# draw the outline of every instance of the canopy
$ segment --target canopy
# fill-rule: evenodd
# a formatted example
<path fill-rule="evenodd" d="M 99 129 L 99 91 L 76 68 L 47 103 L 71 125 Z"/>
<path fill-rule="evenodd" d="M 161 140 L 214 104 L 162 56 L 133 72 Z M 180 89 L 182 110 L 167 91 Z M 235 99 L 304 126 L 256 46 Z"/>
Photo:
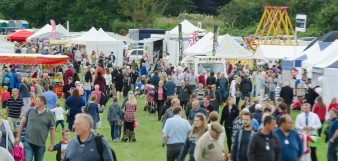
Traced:
<path fill-rule="evenodd" d="M 31 65 L 65 65 L 70 58 L 68 56 L 64 55 L 52 55 L 32 54 L 14 54 L 4 53 L 0 53 L 0 63 L 3 64 L 12 64 Z"/>
<path fill-rule="evenodd" d="M 187 35 L 194 34 L 196 31 L 201 32 L 205 32 L 205 30 L 198 27 L 194 25 L 187 20 L 186 19 L 180 23 L 182 26 L 182 33 Z M 178 33 L 178 25 L 170 31 L 168 32 L 171 34 L 173 34 L 177 35 Z"/>
<path fill-rule="evenodd" d="M 212 51 L 213 38 L 213 34 L 214 33 L 210 32 L 208 33 L 194 44 L 185 50 L 184 49 L 184 54 L 188 55 L 186 56 L 193 55 L 206 55 L 211 53 Z"/>
<path fill-rule="evenodd" d="M 254 55 L 254 58 L 259 59 L 290 59 L 294 60 L 296 58 L 301 55 L 306 46 L 289 46 L 271 45 L 259 45 Z"/>
<path fill-rule="evenodd" d="M 25 42 L 27 37 L 28 37 L 34 34 L 34 32 L 32 32 L 25 30 L 20 30 L 22 31 L 18 31 L 11 34 L 7 36 L 7 40 L 14 42 L 13 41 L 21 42 Z"/>
<path fill-rule="evenodd" d="M 337 38 L 338 40 L 338 31 L 332 31 L 327 33 L 323 35 L 322 35 L 309 44 L 305 50 L 306 50 L 316 43 L 319 42 L 334 42 Z"/>
<path fill-rule="evenodd" d="M 295 67 L 301 67 L 301 62 L 308 59 L 309 58 L 313 57 L 319 54 L 321 54 L 321 50 L 322 51 L 326 48 L 332 43 L 330 42 L 318 42 L 314 44 L 309 48 L 304 51 L 303 54 L 295 59 Z"/>
<path fill-rule="evenodd" d="M 43 38 L 46 38 L 46 35 L 50 35 L 51 38 L 52 30 L 52 26 L 48 24 L 47 24 L 38 31 L 32 35 L 27 38 L 26 41 L 28 42 L 34 40 L 34 39 L 43 40 Z M 66 35 L 67 34 L 67 30 L 60 24 L 56 26 L 56 33 L 60 33 L 59 34 L 60 37 L 60 34 Z"/>
<path fill-rule="evenodd" d="M 338 48 L 338 40 L 336 40 L 329 46 L 325 49 L 319 54 L 315 55 L 314 56 L 307 59 L 302 62 L 302 68 L 307 69 L 305 68 L 311 67 L 315 66 L 314 65 L 319 63 L 325 60 L 331 59 L 335 57 L 336 54 L 337 56 Z"/>

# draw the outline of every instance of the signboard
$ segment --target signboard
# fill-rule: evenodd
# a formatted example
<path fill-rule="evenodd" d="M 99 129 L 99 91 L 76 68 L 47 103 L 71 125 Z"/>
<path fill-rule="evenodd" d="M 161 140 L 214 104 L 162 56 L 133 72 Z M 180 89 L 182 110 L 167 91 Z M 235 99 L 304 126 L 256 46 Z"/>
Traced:
<path fill-rule="evenodd" d="M 306 30 L 306 25 L 307 15 L 299 14 L 297 14 L 296 17 L 296 31 L 299 32 L 305 32 Z"/>

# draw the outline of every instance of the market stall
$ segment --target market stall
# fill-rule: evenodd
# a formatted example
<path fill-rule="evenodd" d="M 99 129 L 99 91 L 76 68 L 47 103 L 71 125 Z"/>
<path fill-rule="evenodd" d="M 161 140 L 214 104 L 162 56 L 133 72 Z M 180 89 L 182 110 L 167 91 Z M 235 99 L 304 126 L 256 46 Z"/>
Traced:
<path fill-rule="evenodd" d="M 14 42 L 14 41 L 21 42 L 25 42 L 28 37 L 34 34 L 35 33 L 30 31 L 24 30 L 20 30 L 22 31 L 18 31 L 11 34 L 7 36 L 7 40 Z"/>

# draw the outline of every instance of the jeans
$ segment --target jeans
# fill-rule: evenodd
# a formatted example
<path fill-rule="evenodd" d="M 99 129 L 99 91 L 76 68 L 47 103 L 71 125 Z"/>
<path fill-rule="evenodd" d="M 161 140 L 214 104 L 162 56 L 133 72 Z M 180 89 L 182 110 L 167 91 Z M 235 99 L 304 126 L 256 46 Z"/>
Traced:
<path fill-rule="evenodd" d="M 89 97 L 91 93 L 91 90 L 84 90 L 84 98 L 85 104 L 87 104 Z"/>
<path fill-rule="evenodd" d="M 56 128 L 54 129 L 58 129 L 57 128 L 60 123 L 63 130 L 64 128 L 64 120 L 57 120 L 56 123 Z"/>
<path fill-rule="evenodd" d="M 118 133 L 118 122 L 116 121 L 110 121 L 111 132 L 111 136 L 112 140 L 117 140 L 115 139 L 119 138 Z"/>
<path fill-rule="evenodd" d="M 24 151 L 25 161 L 33 161 L 33 157 L 34 157 L 34 161 L 43 161 L 45 151 L 46 147 L 44 146 L 39 146 L 29 143 L 25 140 L 24 143 Z"/>
<path fill-rule="evenodd" d="M 328 144 L 328 148 L 327 157 L 328 161 L 337 161 L 337 152 L 338 142 L 336 141 L 334 142 L 329 142 Z"/>
<path fill-rule="evenodd" d="M 130 84 L 130 91 L 136 92 L 135 91 L 135 86 L 136 88 L 135 84 L 131 83 Z"/>
<path fill-rule="evenodd" d="M 156 104 L 157 104 L 158 119 L 158 121 L 160 121 L 162 117 L 162 113 L 161 110 L 164 104 L 164 100 L 157 100 Z"/>
<path fill-rule="evenodd" d="M 167 150 L 166 154 L 167 158 L 167 161 L 174 161 L 178 159 L 180 152 L 184 145 L 183 143 L 178 143 L 176 144 L 167 144 Z"/>
<path fill-rule="evenodd" d="M 322 129 L 322 127 L 318 129 L 318 136 L 321 137 Z M 323 125 L 325 121 L 321 121 L 322 126 Z"/>
<path fill-rule="evenodd" d="M 226 128 L 225 129 L 227 140 L 228 148 L 230 154 L 231 152 L 231 148 L 232 142 L 231 137 L 232 139 L 232 130 L 234 129 L 228 127 Z"/>

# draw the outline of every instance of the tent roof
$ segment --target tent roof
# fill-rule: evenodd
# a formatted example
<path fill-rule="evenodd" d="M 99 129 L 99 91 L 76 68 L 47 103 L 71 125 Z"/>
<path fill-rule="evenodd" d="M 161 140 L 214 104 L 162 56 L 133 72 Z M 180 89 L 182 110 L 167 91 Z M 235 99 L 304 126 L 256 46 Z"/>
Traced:
<path fill-rule="evenodd" d="M 300 55 L 305 48 L 307 46 L 289 46 L 271 45 L 259 45 L 253 57 L 257 59 L 292 59 L 292 60 Z"/>
<path fill-rule="evenodd" d="M 331 53 L 325 53 L 327 54 L 323 56 L 321 60 L 317 59 L 318 60 L 317 62 L 314 66 L 314 67 L 319 68 L 328 68 L 326 67 L 333 68 L 338 68 L 338 49 L 337 44 L 338 46 L 338 40 L 336 40 L 332 45 L 332 50 L 330 50 L 326 51 Z M 325 54 L 324 52 L 323 54 Z M 333 46 L 334 45 L 336 46 Z"/>
<path fill-rule="evenodd" d="M 114 42 L 118 41 L 110 36 L 100 28 L 98 31 L 93 27 L 89 30 L 89 31 L 83 34 L 82 36 L 72 39 L 71 42 L 77 44 L 82 44 L 86 45 L 87 43 L 94 42 Z"/>
<path fill-rule="evenodd" d="M 34 32 L 27 31 L 25 30 L 20 30 L 22 31 L 18 31 L 11 34 L 7 36 L 7 39 L 11 41 L 25 42 L 27 37 L 28 37 L 34 34 Z"/>
<path fill-rule="evenodd" d="M 319 54 L 316 55 L 308 59 L 303 61 L 302 66 L 304 68 L 311 67 L 315 65 L 315 64 L 319 64 L 323 65 L 320 67 L 325 67 L 325 63 L 327 65 L 332 65 L 328 62 L 333 61 L 334 61 L 335 56 L 337 55 L 338 49 L 338 40 L 336 40 L 329 46 Z"/>
<path fill-rule="evenodd" d="M 205 30 L 197 27 L 198 26 L 193 25 L 192 23 L 185 19 L 185 20 L 180 23 L 182 26 L 182 33 L 188 35 L 192 34 L 196 31 L 201 32 L 205 32 Z M 171 35 L 172 34 L 178 34 L 178 24 L 176 27 L 169 31 Z"/>
<path fill-rule="evenodd" d="M 305 49 L 306 50 L 316 43 L 317 42 L 334 42 L 337 38 L 338 40 L 338 31 L 332 31 L 327 33 L 326 33 L 323 35 L 322 35 L 309 44 Z"/>
<path fill-rule="evenodd" d="M 47 24 L 35 33 L 27 38 L 26 41 L 31 41 L 32 39 L 36 39 L 36 38 L 40 39 L 41 38 L 40 36 L 47 34 L 51 34 L 52 32 L 52 26 L 48 24 Z M 67 34 L 67 30 L 60 24 L 59 23 L 56 27 L 56 32 L 61 34 L 65 35 Z"/>
<path fill-rule="evenodd" d="M 188 48 L 184 50 L 184 53 L 187 55 L 202 55 L 212 52 L 213 34 L 212 32 L 209 32 L 194 44 Z"/>
<path fill-rule="evenodd" d="M 220 56 L 228 58 L 252 58 L 252 54 L 242 46 L 228 34 L 219 37 L 220 41 L 219 40 L 219 44 L 216 50 L 216 56 Z"/>
<path fill-rule="evenodd" d="M 110 36 L 101 28 L 98 30 L 98 37 L 100 41 L 118 41 L 116 39 Z"/>

